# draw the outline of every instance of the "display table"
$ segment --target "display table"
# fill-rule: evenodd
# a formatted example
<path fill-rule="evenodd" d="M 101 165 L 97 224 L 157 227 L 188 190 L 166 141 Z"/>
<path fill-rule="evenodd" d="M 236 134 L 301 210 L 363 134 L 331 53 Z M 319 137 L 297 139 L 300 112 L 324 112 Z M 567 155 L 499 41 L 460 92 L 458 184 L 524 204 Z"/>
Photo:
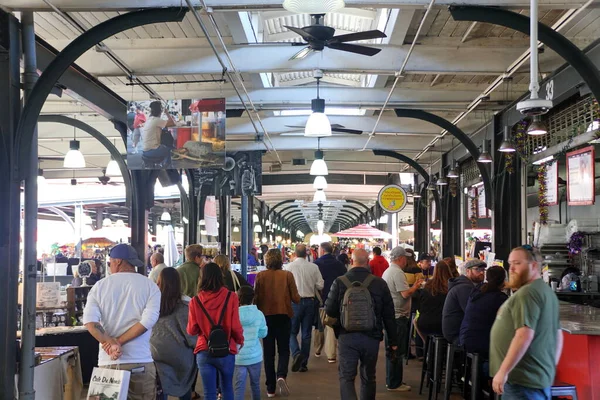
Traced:
<path fill-rule="evenodd" d="M 41 354 L 42 362 L 34 368 L 34 384 L 35 396 L 37 400 L 80 400 L 83 387 L 83 383 L 81 369 L 81 365 L 78 348 L 73 346 L 66 347 L 36 347 L 35 352 Z M 15 376 L 15 382 L 18 382 L 18 376 Z"/>
<path fill-rule="evenodd" d="M 98 343 L 91 335 L 84 326 L 66 327 L 57 327 L 45 328 L 36 330 L 36 347 L 58 347 L 73 346 L 79 348 L 79 356 L 81 364 L 81 371 L 83 383 L 89 383 L 93 369 L 98 364 L 98 355 L 99 347 Z M 17 332 L 17 337 L 20 337 L 20 332 Z"/>
<path fill-rule="evenodd" d="M 600 309 L 593 307 L 560 302 L 560 323 L 563 330 L 564 344 L 562 354 L 557 367 L 556 380 L 567 382 L 576 386 L 579 398 L 589 400 L 600 400 L 600 370 L 597 363 L 600 358 Z"/>

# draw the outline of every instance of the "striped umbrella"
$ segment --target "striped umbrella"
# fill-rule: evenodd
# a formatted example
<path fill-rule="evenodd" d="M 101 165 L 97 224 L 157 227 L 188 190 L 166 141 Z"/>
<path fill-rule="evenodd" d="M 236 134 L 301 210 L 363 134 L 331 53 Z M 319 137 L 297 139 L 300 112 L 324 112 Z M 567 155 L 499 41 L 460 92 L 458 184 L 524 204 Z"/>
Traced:
<path fill-rule="evenodd" d="M 389 239 L 393 236 L 388 233 L 375 228 L 371 226 L 366 224 L 362 224 L 349 229 L 344 230 L 339 232 L 333 235 L 338 237 L 351 238 L 378 238 Z"/>

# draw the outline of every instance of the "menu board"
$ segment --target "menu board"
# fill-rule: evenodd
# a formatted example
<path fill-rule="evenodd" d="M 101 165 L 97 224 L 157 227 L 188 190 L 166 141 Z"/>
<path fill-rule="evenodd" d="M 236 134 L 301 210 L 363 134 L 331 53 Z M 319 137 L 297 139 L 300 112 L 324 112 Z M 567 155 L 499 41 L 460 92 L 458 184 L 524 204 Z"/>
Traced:
<path fill-rule="evenodd" d="M 481 218 L 489 218 L 489 213 L 487 208 L 486 207 L 485 189 L 482 185 L 478 190 L 478 217 Z"/>
<path fill-rule="evenodd" d="M 593 205 L 595 200 L 595 151 L 593 145 L 585 148 L 567 153 L 566 155 L 567 163 L 567 193 L 569 205 Z"/>
<path fill-rule="evenodd" d="M 558 188 L 558 160 L 553 163 L 548 165 L 546 171 L 546 185 L 547 189 L 546 198 L 548 205 L 551 206 L 558 205 L 559 201 Z"/>

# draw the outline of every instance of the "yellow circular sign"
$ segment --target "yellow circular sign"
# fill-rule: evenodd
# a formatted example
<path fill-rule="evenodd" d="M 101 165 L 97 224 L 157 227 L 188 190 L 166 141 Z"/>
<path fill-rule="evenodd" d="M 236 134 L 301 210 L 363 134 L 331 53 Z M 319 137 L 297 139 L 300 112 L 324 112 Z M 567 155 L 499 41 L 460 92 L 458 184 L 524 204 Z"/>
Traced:
<path fill-rule="evenodd" d="M 392 213 L 396 213 L 402 211 L 405 207 L 407 203 L 407 194 L 405 190 L 401 187 L 397 185 L 387 185 L 381 189 L 378 195 L 378 201 L 380 205 L 385 212 Z"/>

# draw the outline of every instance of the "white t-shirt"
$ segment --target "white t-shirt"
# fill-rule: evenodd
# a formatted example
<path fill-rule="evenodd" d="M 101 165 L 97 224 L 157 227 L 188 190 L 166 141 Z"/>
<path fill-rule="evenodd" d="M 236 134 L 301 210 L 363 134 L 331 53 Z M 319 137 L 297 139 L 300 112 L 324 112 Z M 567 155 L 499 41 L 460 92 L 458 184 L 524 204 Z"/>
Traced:
<path fill-rule="evenodd" d="M 294 276 L 298 292 L 301 297 L 314 297 L 317 290 L 322 290 L 324 286 L 324 281 L 317 265 L 308 261 L 303 258 L 297 258 L 296 260 L 284 267 L 284 270 L 290 271 Z"/>
<path fill-rule="evenodd" d="M 150 116 L 147 120 L 142 129 L 142 147 L 143 151 L 147 151 L 155 149 L 159 147 L 161 143 L 161 133 L 162 129 L 166 127 L 168 121 L 164 120 L 159 117 Z"/>
<path fill-rule="evenodd" d="M 112 337 L 119 337 L 139 321 L 148 331 L 122 346 L 122 356 L 116 361 L 111 360 L 99 344 L 99 366 L 130 363 L 146 363 L 153 362 L 150 347 L 150 339 L 152 328 L 159 318 L 161 294 L 156 284 L 145 276 L 137 273 L 119 273 L 108 276 L 97 282 L 89 292 L 83 316 L 83 323 L 97 322 L 101 323 L 107 334 Z"/>
<path fill-rule="evenodd" d="M 390 290 L 394 305 L 395 313 L 395 318 L 405 317 L 409 318 L 411 313 L 411 298 L 406 299 L 399 293 L 410 289 L 409 287 L 405 273 L 398 265 L 391 263 L 390 266 L 384 272 L 382 276 L 383 280 L 385 280 Z"/>

